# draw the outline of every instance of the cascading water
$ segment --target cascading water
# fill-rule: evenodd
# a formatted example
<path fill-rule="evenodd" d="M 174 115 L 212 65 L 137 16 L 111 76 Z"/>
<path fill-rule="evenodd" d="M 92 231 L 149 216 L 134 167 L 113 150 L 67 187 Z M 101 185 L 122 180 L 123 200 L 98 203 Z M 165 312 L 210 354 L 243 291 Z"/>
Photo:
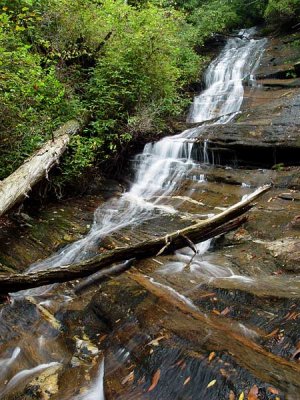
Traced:
<path fill-rule="evenodd" d="M 238 37 L 230 39 L 221 53 L 210 65 L 205 74 L 205 85 L 207 89 L 201 94 L 195 98 L 188 117 L 188 122 L 201 122 L 219 118 L 217 123 L 227 123 L 233 118 L 240 109 L 243 101 L 244 91 L 243 82 L 247 80 L 251 85 L 254 82 L 253 73 L 259 62 L 264 47 L 266 43 L 266 39 L 258 40 L 250 39 L 251 35 L 255 32 L 254 28 L 249 30 L 240 32 Z"/>
<path fill-rule="evenodd" d="M 84 259 L 92 255 L 95 247 L 99 240 L 111 233 L 129 225 L 139 223 L 150 217 L 154 209 L 164 212 L 177 212 L 174 208 L 164 201 L 188 172 L 197 166 L 192 158 L 193 143 L 189 139 L 197 136 L 201 133 L 202 127 L 189 129 L 176 136 L 164 138 L 158 142 L 146 144 L 144 151 L 135 158 L 135 166 L 136 172 L 135 181 L 130 190 L 119 199 L 110 201 L 104 206 L 96 210 L 92 229 L 86 237 L 66 247 L 60 252 L 47 259 L 32 266 L 30 271 L 60 266 Z M 243 80 L 251 76 L 263 51 L 267 39 L 255 40 L 249 38 L 255 31 L 252 29 L 241 31 L 238 37 L 229 39 L 227 44 L 219 56 L 212 62 L 205 75 L 205 83 L 207 88 L 203 93 L 196 97 L 190 111 L 188 119 L 191 122 L 202 122 L 215 118 L 219 118 L 215 123 L 227 123 L 239 112 L 243 99 Z M 208 163 L 208 156 L 204 154 L 204 162 Z"/>
<path fill-rule="evenodd" d="M 138 224 L 158 213 L 177 213 L 172 202 L 172 196 L 182 180 L 193 170 L 199 166 L 192 158 L 193 143 L 191 139 L 201 134 L 203 127 L 196 127 L 185 131 L 173 137 L 167 137 L 156 143 L 146 144 L 143 153 L 135 157 L 134 164 L 136 172 L 134 183 L 129 191 L 123 194 L 120 198 L 109 201 L 103 206 L 96 210 L 93 225 L 87 236 L 68 246 L 44 261 L 36 263 L 30 267 L 30 271 L 52 268 L 76 262 L 94 255 L 100 240 L 107 235 L 127 226 Z M 250 38 L 252 30 L 240 32 L 238 37 L 229 39 L 223 51 L 212 63 L 208 69 L 205 78 L 206 90 L 195 98 L 188 117 L 189 122 L 203 122 L 216 119 L 215 124 L 223 124 L 228 122 L 239 112 L 243 99 L 243 81 L 253 82 L 253 72 L 263 51 L 266 40 L 255 40 Z M 177 253 L 178 260 L 170 266 L 172 271 L 180 271 L 190 257 L 189 249 L 185 249 Z M 4 364 L 10 366 L 23 350 L 20 344 L 21 349 L 15 350 L 11 358 L 0 360 Z M 102 386 L 100 382 L 85 395 L 79 397 L 84 400 L 95 398 L 94 393 Z M 208 241 L 197 246 L 199 255 L 209 248 L 210 241 Z M 196 269 L 201 260 L 197 255 L 190 267 Z M 100 366 L 99 380 L 103 381 L 103 365 Z M 9 324 L 3 313 L 1 324 Z M 209 274 L 210 265 L 207 261 L 204 269 Z M 33 368 L 45 368 L 44 358 L 41 365 Z M 222 276 L 223 270 L 212 272 Z M 18 373 L 15 380 L 23 377 Z M 203 180 L 203 176 L 199 174 L 199 181 Z M 40 292 L 28 291 L 33 295 Z M 207 154 L 203 161 L 208 162 Z M 23 296 L 24 292 L 14 296 Z M 11 385 L 16 382 L 11 378 Z M 6 386 L 5 392 L 10 389 Z M 184 196 L 181 201 L 186 201 Z"/>

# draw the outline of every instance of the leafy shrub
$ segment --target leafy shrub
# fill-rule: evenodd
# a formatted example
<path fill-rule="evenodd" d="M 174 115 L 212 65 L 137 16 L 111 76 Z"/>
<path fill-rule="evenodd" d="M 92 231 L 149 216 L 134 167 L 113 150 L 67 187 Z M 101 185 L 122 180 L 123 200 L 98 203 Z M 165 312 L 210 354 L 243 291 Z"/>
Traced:
<path fill-rule="evenodd" d="M 40 56 L 31 52 L 31 46 L 22 42 L 19 35 L 7 14 L 2 13 L 0 17 L 0 47 L 1 51 L 0 70 L 0 100 L 1 104 L 0 117 L 1 128 L 0 137 L 0 148 L 2 155 L 0 162 L 0 179 L 2 179 L 20 165 L 24 159 L 28 156 L 48 137 L 49 133 L 63 121 L 74 115 L 77 108 L 77 102 L 70 99 L 65 88 L 57 79 L 54 66 L 42 69 Z"/>
<path fill-rule="evenodd" d="M 299 23 L 300 13 L 300 0 L 269 0 L 268 6 L 265 11 L 265 17 L 268 23 L 282 29 L 291 29 L 293 25 Z"/>

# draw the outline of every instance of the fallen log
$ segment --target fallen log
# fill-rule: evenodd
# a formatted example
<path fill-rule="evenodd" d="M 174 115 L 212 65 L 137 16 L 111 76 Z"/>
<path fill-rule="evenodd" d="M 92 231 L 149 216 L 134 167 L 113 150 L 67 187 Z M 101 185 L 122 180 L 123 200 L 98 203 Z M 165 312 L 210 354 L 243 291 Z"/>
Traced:
<path fill-rule="evenodd" d="M 70 140 L 71 135 L 79 133 L 82 127 L 82 122 L 75 120 L 71 120 L 65 124 L 53 133 L 53 138 L 45 143 L 44 145 L 23 163 L 19 168 L 0 183 L 0 216 L 2 215 L 25 198 L 28 197 L 28 194 L 32 187 L 38 183 L 43 178 L 47 176 L 51 168 L 58 163 L 59 159 L 64 152 Z"/>
<path fill-rule="evenodd" d="M 2 295 L 7 293 L 51 284 L 64 282 L 88 276 L 109 265 L 132 258 L 141 259 L 176 250 L 189 245 L 187 238 L 195 243 L 204 241 L 237 228 L 248 219 L 243 215 L 253 207 L 253 201 L 270 189 L 270 186 L 264 186 L 253 193 L 245 199 L 237 203 L 211 218 L 197 223 L 168 235 L 126 247 L 119 247 L 105 252 L 91 259 L 76 264 L 63 266 L 41 271 L 22 274 L 0 274 L 0 292 Z"/>
<path fill-rule="evenodd" d="M 86 290 L 90 286 L 108 279 L 111 277 L 115 275 L 119 275 L 121 273 L 126 271 L 132 267 L 134 263 L 135 259 L 136 258 L 132 258 L 120 264 L 112 266 L 112 267 L 101 270 L 89 276 L 76 285 L 73 289 L 74 293 L 78 295 L 80 293 Z"/>

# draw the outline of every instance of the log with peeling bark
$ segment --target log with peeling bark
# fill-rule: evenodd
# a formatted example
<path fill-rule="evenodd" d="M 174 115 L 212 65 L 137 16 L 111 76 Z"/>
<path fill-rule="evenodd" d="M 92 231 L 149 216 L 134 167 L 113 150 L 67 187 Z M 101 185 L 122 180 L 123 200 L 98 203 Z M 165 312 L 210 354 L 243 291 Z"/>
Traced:
<path fill-rule="evenodd" d="M 84 121 L 71 120 L 62 126 L 56 131 L 53 134 L 53 138 L 45 143 L 43 146 L 30 157 L 14 172 L 0 183 L 0 216 L 27 197 L 32 187 L 38 183 L 42 179 L 47 176 L 51 168 L 58 163 L 59 159 L 66 149 L 71 135 L 79 133 L 83 125 Z"/>
<path fill-rule="evenodd" d="M 247 217 L 243 215 L 253 207 L 253 201 L 270 189 L 270 186 L 265 186 L 260 188 L 243 200 L 226 209 L 226 210 L 206 220 L 197 223 L 178 231 L 169 234 L 165 236 L 142 242 L 131 246 L 123 247 L 119 247 L 105 252 L 91 259 L 76 264 L 57 267 L 51 269 L 29 273 L 8 275 L 6 274 L 0 274 L 0 293 L 4 294 L 30 288 L 56 283 L 65 282 L 88 276 L 111 264 L 132 258 L 141 259 L 176 250 L 190 245 L 189 241 L 196 243 L 204 241 L 237 228 L 247 220 Z"/>

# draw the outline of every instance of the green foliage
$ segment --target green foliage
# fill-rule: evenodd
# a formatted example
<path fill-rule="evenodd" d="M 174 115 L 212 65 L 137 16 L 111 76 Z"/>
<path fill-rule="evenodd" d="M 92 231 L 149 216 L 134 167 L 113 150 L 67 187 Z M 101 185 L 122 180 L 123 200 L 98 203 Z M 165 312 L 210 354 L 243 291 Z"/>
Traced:
<path fill-rule="evenodd" d="M 134 141 L 151 139 L 165 128 L 168 120 L 182 114 L 190 101 L 183 91 L 198 79 L 207 62 L 207 58 L 198 53 L 215 33 L 225 33 L 234 28 L 249 26 L 261 22 L 264 16 L 270 24 L 277 24 L 279 19 L 284 26 L 298 20 L 300 0 L 127 0 L 0 0 L 0 99 L 1 103 L 0 118 L 1 127 L 0 140 L 0 179 L 4 178 L 49 137 L 50 133 L 60 124 L 87 109 L 92 113 L 93 121 L 83 134 L 72 139 L 68 152 L 61 165 L 61 182 L 71 179 L 95 163 L 115 157 Z"/>
<path fill-rule="evenodd" d="M 57 182 L 63 183 L 71 179 L 77 178 L 86 168 L 91 167 L 94 163 L 96 159 L 97 154 L 101 151 L 103 145 L 103 141 L 99 138 L 80 136 L 75 134 L 71 139 L 67 153 L 63 160 L 63 162 L 60 167 L 62 171 L 62 175 L 57 179 Z"/>
<path fill-rule="evenodd" d="M 58 80 L 53 66 L 45 69 L 40 66 L 40 55 L 31 53 L 29 45 L 22 42 L 19 33 L 11 23 L 10 17 L 3 12 L 0 17 L 0 49 L 1 53 L 0 68 L 0 100 L 1 104 L 0 117 L 1 130 L 0 135 L 0 148 L 2 155 L 0 159 L 0 180 L 20 165 L 24 159 L 28 156 L 47 138 L 49 133 L 64 120 L 74 114 L 76 102 L 69 101 L 66 90 Z"/>
<path fill-rule="evenodd" d="M 272 25 L 278 28 L 285 29 L 290 29 L 294 24 L 299 23 L 300 13 L 300 0 L 269 0 L 268 6 L 265 11 L 265 17 L 268 22 Z"/>
<path fill-rule="evenodd" d="M 238 25 L 239 19 L 235 9 L 231 6 L 230 2 L 221 0 L 214 0 L 204 4 L 199 8 L 194 11 L 189 19 L 197 28 L 197 41 L 199 45 L 203 45 L 207 39 L 215 33 L 230 29 Z"/>
<path fill-rule="evenodd" d="M 115 26 L 113 34 L 100 56 L 91 78 L 89 85 L 88 98 L 93 107 L 95 118 L 93 125 L 94 132 L 104 138 L 109 151 L 117 150 L 124 142 L 124 131 L 126 136 L 131 133 L 132 121 L 135 120 L 135 127 L 139 119 L 141 128 L 146 125 L 142 122 L 148 118 L 147 129 L 149 133 L 149 123 L 154 131 L 162 117 L 168 115 L 174 115 L 182 110 L 179 89 L 197 77 L 199 71 L 200 59 L 192 48 L 191 43 L 194 39 L 193 34 L 183 17 L 181 13 L 171 10 L 164 10 L 151 5 L 139 10 L 130 7 L 122 1 L 114 4 L 116 9 L 112 10 L 111 2 L 104 2 L 103 9 L 109 4 L 109 12 L 113 13 L 118 22 Z"/>

